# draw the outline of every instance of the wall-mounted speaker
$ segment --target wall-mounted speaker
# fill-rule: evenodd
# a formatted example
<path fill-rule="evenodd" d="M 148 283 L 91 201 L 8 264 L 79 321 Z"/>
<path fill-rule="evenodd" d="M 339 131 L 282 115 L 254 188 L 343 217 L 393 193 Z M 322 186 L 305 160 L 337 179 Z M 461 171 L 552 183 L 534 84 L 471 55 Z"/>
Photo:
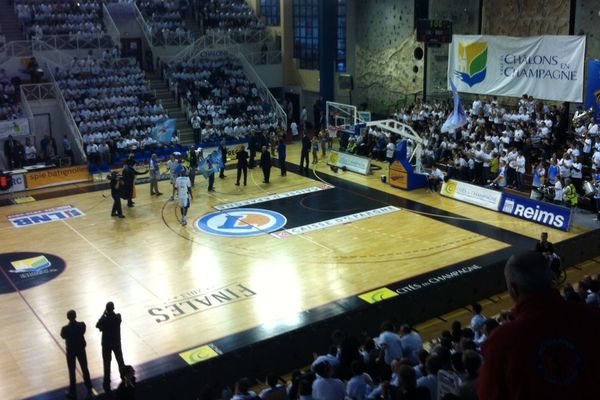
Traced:
<path fill-rule="evenodd" d="M 348 74 L 340 74 L 338 79 L 339 89 L 342 90 L 353 90 L 353 79 L 352 75 Z"/>

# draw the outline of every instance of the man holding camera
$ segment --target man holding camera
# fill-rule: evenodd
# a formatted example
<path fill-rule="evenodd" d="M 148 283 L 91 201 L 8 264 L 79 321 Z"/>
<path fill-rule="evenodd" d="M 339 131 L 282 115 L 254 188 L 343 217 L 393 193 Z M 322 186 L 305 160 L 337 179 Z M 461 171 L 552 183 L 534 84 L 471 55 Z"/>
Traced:
<path fill-rule="evenodd" d="M 121 203 L 121 195 L 122 181 L 117 173 L 113 171 L 109 177 L 111 193 L 111 197 L 113 198 L 113 204 L 111 214 L 112 217 L 116 216 L 120 218 L 126 218 L 123 214 Z"/>
<path fill-rule="evenodd" d="M 101 341 L 102 347 L 102 355 L 104 367 L 104 380 L 103 387 L 106 392 L 110 391 L 112 353 L 114 353 L 119 367 L 120 374 L 123 375 L 125 365 L 122 354 L 120 328 L 121 322 L 121 315 L 114 312 L 114 302 L 108 302 L 103 314 L 95 326 L 102 332 L 102 337 Z"/>

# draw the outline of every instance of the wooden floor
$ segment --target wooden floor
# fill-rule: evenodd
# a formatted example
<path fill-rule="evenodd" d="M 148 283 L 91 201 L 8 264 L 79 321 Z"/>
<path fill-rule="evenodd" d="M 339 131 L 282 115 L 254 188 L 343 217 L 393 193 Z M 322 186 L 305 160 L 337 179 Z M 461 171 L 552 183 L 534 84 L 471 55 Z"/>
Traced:
<path fill-rule="evenodd" d="M 234 186 L 233 170 L 224 180 L 217 179 L 215 192 L 209 194 L 203 177 L 198 177 L 187 227 L 181 226 L 175 204 L 168 201 L 169 182 L 160 182 L 161 197 L 149 197 L 149 185 L 138 185 L 135 209 L 125 209 L 127 219 L 110 218 L 111 199 L 102 197 L 109 192 L 90 192 L 0 208 L 0 229 L 2 253 L 19 252 L 49 253 L 62 258 L 66 264 L 64 272 L 49 282 L 29 289 L 0 295 L 0 368 L 0 399 L 18 399 L 66 386 L 67 380 L 64 345 L 59 335 L 67 309 L 76 309 L 80 320 L 87 322 L 88 358 L 92 377 L 102 376 L 99 332 L 94 327 L 107 301 L 113 301 L 123 317 L 122 336 L 125 361 L 135 365 L 175 353 L 260 325 L 266 329 L 295 324 L 297 313 L 325 304 L 481 255 L 506 248 L 509 244 L 449 223 L 453 219 L 473 219 L 488 225 L 536 238 L 547 228 L 419 190 L 404 192 L 382 184 L 379 173 L 366 177 L 347 172 L 333 173 L 323 162 L 314 168 L 318 178 L 327 181 L 329 175 L 411 200 L 458 215 L 446 219 L 430 218 L 429 212 L 417 212 L 403 208 L 396 212 L 286 238 L 264 235 L 245 238 L 224 238 L 201 232 L 191 222 L 210 212 L 218 205 L 316 186 L 321 182 L 291 172 L 283 178 L 274 167 L 270 184 L 263 184 L 260 169 L 249 170 L 248 187 Z M 24 212 L 58 207 L 70 204 L 86 214 L 82 217 L 22 228 L 14 228 L 5 217 Z M 173 301 L 228 288 L 239 296 L 217 307 L 173 306 Z M 550 229 L 551 241 L 558 242 L 582 233 L 584 229 L 575 227 L 570 233 Z M 296 145 L 288 147 L 288 161 L 294 163 L 300 159 Z M 294 212 L 312 212 L 307 209 Z"/>

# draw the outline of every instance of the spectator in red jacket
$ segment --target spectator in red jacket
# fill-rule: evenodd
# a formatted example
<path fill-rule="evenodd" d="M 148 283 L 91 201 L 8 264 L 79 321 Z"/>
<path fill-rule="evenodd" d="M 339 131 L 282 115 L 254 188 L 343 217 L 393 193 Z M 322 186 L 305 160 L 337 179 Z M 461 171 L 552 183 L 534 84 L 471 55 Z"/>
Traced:
<path fill-rule="evenodd" d="M 554 288 L 552 275 L 546 258 L 540 252 L 530 252 L 511 257 L 505 266 L 505 275 L 509 292 L 514 301 L 514 320 L 496 328 L 483 346 L 484 361 L 478 381 L 478 395 L 480 399 L 492 400 L 529 399 L 600 399 L 600 369 L 598 365 L 600 350 L 597 341 L 600 330 L 600 310 L 580 303 L 566 302 Z"/>

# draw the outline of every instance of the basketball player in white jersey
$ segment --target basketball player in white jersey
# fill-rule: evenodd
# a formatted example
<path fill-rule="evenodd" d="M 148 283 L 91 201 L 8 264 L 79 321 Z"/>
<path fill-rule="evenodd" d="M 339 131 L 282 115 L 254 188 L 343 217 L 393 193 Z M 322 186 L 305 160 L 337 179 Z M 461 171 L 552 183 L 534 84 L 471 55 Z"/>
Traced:
<path fill-rule="evenodd" d="M 193 197 L 191 189 L 191 182 L 188 176 L 186 176 L 186 170 L 182 168 L 179 172 L 178 176 L 175 181 L 175 188 L 177 192 L 178 198 L 178 204 L 181 209 L 182 217 L 181 224 L 185 226 L 187 223 L 187 211 L 190 205 L 191 200 Z"/>

